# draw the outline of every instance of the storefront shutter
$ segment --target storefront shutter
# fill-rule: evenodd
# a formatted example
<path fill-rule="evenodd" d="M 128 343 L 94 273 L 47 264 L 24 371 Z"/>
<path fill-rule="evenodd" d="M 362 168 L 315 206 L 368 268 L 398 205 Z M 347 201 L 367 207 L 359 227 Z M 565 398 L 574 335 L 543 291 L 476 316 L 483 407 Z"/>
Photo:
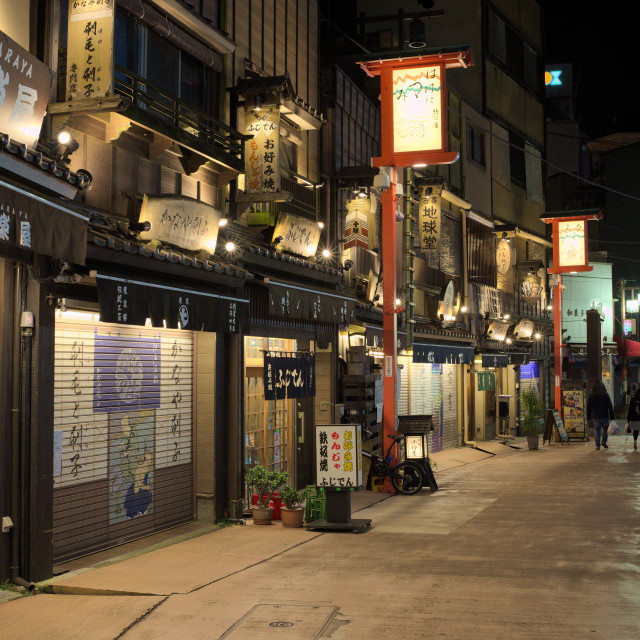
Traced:
<path fill-rule="evenodd" d="M 192 447 L 194 368 L 193 333 L 186 331 L 150 329 L 80 320 L 70 321 L 62 316 L 56 320 L 55 348 L 54 483 L 54 561 L 59 562 L 103 549 L 193 520 L 194 500 Z"/>
<path fill-rule="evenodd" d="M 442 421 L 443 425 L 442 434 L 442 444 L 444 449 L 456 447 L 458 443 L 458 377 L 460 365 L 443 364 L 442 383 Z"/>

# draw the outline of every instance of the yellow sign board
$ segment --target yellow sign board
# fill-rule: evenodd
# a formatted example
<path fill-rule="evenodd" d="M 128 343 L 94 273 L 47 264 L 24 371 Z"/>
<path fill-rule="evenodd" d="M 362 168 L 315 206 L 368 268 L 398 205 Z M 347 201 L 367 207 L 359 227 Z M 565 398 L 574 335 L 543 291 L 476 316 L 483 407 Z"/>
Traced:
<path fill-rule="evenodd" d="M 113 94 L 113 49 L 114 27 L 114 0 L 94 0 L 90 3 L 77 0 L 69 0 L 69 11 L 67 59 L 67 100 L 88 99 L 107 96 Z"/>

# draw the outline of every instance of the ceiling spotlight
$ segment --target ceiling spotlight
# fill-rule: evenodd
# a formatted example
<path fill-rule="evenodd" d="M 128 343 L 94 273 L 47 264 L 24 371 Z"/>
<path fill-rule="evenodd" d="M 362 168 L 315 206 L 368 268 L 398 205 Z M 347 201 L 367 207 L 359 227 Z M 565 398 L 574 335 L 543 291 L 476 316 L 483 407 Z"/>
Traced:
<path fill-rule="evenodd" d="M 227 252 L 233 252 L 235 249 L 235 245 L 233 242 L 229 241 L 225 244 L 225 248 Z"/>
<path fill-rule="evenodd" d="M 71 135 L 69 131 L 65 129 L 62 129 L 58 134 L 57 139 L 58 143 L 65 145 L 69 143 L 71 139 Z"/>
<path fill-rule="evenodd" d="M 353 265 L 353 261 L 349 259 L 346 259 L 343 265 L 343 270 L 348 272 Z"/>
<path fill-rule="evenodd" d="M 547 305 L 546 309 L 547 311 L 551 311 L 553 309 L 552 305 Z"/>

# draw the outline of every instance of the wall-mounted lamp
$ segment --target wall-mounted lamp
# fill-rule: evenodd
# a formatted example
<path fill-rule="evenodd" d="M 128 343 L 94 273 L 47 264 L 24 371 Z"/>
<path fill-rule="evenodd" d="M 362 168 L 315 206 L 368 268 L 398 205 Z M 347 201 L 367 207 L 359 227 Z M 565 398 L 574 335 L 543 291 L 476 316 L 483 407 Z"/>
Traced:
<path fill-rule="evenodd" d="M 534 335 L 534 339 L 539 340 L 540 340 L 542 336 L 541 335 L 539 332 L 536 332 Z"/>
<path fill-rule="evenodd" d="M 152 227 L 151 222 L 147 221 L 142 221 L 144 222 L 132 223 L 129 224 L 129 230 L 133 232 L 137 232 L 150 231 Z"/>
<path fill-rule="evenodd" d="M 506 313 L 508 314 L 504 314 L 503 317 L 504 320 L 508 320 L 510 318 L 510 314 Z"/>
<path fill-rule="evenodd" d="M 331 257 L 331 251 L 328 249 L 324 249 L 322 252 L 322 257 L 325 259 L 327 259 Z"/>
<path fill-rule="evenodd" d="M 320 229 L 324 229 L 325 225 L 323 222 L 319 221 L 318 220 L 317 224 Z"/>
<path fill-rule="evenodd" d="M 70 163 L 70 155 L 79 148 L 79 143 L 71 137 L 71 133 L 67 129 L 62 129 L 58 134 L 57 139 L 57 143 L 53 150 L 53 154 L 56 161 L 68 164 Z"/>
<path fill-rule="evenodd" d="M 227 225 L 228 221 L 226 218 L 221 218 L 219 222 L 219 227 L 223 227 Z"/>
<path fill-rule="evenodd" d="M 353 265 L 353 261 L 349 259 L 346 259 L 343 265 L 343 270 L 348 272 Z"/>
<path fill-rule="evenodd" d="M 409 37 L 408 46 L 411 48 L 422 48 L 426 46 L 425 24 L 417 17 L 409 23 Z"/>
<path fill-rule="evenodd" d="M 275 246 L 281 243 L 284 239 L 285 238 L 281 235 L 280 235 L 273 238 L 272 243 L 273 246 Z"/>
<path fill-rule="evenodd" d="M 225 247 L 226 251 L 230 253 L 234 251 L 236 247 L 235 243 L 231 242 L 233 241 L 228 241 L 225 245 Z"/>
<path fill-rule="evenodd" d="M 463 305 L 460 309 L 461 312 L 463 313 L 467 313 L 468 311 L 468 309 L 466 305 Z"/>

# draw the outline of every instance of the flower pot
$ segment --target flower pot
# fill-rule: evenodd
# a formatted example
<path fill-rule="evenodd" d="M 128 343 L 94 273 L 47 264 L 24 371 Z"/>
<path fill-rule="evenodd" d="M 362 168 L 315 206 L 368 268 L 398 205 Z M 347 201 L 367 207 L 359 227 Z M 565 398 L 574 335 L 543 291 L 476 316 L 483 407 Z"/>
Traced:
<path fill-rule="evenodd" d="M 259 525 L 271 525 L 273 517 L 273 507 L 269 507 L 263 508 L 264 507 L 252 506 L 252 515 L 254 524 Z"/>
<path fill-rule="evenodd" d="M 298 508 L 290 509 L 282 506 L 281 513 L 281 517 L 282 525 L 286 527 L 298 528 L 302 527 L 303 523 L 304 510 L 302 508 Z"/>
<path fill-rule="evenodd" d="M 527 435 L 527 439 L 528 445 L 529 450 L 537 450 L 539 446 L 539 435 L 535 434 L 537 435 Z"/>

